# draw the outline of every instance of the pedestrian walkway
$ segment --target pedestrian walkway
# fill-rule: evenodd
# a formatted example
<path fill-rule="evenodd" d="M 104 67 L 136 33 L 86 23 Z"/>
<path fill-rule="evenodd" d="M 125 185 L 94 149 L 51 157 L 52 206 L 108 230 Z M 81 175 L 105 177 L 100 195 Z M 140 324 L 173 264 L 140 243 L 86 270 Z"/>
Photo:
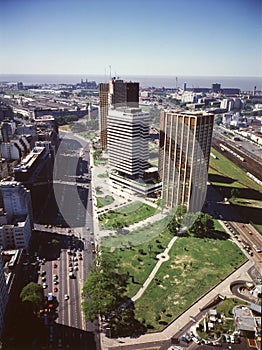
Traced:
<path fill-rule="evenodd" d="M 167 247 L 164 251 L 163 253 L 156 255 L 157 259 L 159 259 L 157 263 L 153 269 L 149 276 L 143 285 L 134 297 L 132 297 L 132 301 L 134 302 L 142 296 L 144 292 L 151 282 L 152 281 L 163 262 L 167 261 L 169 260 L 169 256 L 168 254 L 174 243 L 178 238 L 177 236 L 176 236 L 172 238 Z"/>

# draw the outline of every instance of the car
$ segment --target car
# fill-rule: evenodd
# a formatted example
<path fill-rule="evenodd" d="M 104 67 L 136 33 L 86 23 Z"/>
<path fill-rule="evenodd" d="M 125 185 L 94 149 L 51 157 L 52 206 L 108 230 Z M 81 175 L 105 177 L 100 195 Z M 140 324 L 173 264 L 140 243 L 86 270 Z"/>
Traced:
<path fill-rule="evenodd" d="M 54 283 L 52 284 L 57 285 L 58 283 L 58 281 L 56 280 L 52 282 Z"/>
<path fill-rule="evenodd" d="M 69 295 L 67 294 L 64 295 L 64 300 L 68 300 L 69 299 Z"/>
<path fill-rule="evenodd" d="M 40 272 L 41 276 L 45 276 L 46 275 L 46 271 L 44 270 L 43 270 Z"/>
<path fill-rule="evenodd" d="M 41 279 L 43 283 L 44 282 L 46 281 L 46 277 L 42 277 Z"/>
<path fill-rule="evenodd" d="M 73 266 L 73 263 L 71 262 L 69 262 L 69 267 Z"/>
<path fill-rule="evenodd" d="M 42 287 L 44 288 L 42 289 L 46 289 L 48 287 L 46 283 L 43 283 Z"/>
<path fill-rule="evenodd" d="M 55 268 L 57 268 L 57 263 L 54 263 L 53 266 Z"/>
<path fill-rule="evenodd" d="M 73 267 L 71 267 L 73 266 L 69 267 L 69 272 L 72 272 L 73 271 Z"/>
<path fill-rule="evenodd" d="M 53 279 L 58 279 L 58 275 L 57 274 L 53 274 Z"/>
<path fill-rule="evenodd" d="M 55 286 L 53 289 L 54 292 L 57 292 L 58 290 L 57 286 L 56 288 Z"/>
<path fill-rule="evenodd" d="M 182 341 L 186 343 L 190 342 L 189 341 L 185 336 L 181 336 L 180 339 Z"/>
<path fill-rule="evenodd" d="M 74 262 L 74 266 L 78 266 L 78 262 Z"/>
<path fill-rule="evenodd" d="M 78 271 L 78 266 L 74 266 L 74 270 L 77 271 Z"/>
<path fill-rule="evenodd" d="M 201 343 L 199 339 L 194 336 L 192 338 L 193 342 L 197 343 L 195 344 L 200 344 Z"/>

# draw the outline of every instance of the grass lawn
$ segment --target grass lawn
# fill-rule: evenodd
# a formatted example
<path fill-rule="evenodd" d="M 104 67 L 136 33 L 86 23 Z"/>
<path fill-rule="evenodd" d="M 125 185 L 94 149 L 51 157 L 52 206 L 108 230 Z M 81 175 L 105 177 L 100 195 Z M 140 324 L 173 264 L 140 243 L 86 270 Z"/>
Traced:
<path fill-rule="evenodd" d="M 146 319 L 150 329 L 157 330 L 161 329 L 185 310 L 196 300 L 227 276 L 246 260 L 245 256 L 233 242 L 227 240 L 205 239 L 190 237 L 181 237 L 174 244 L 170 252 L 170 260 L 162 264 L 155 277 L 155 281 L 151 283 L 141 298 L 136 301 L 135 306 L 136 317 L 142 322 L 142 318 Z"/>
<path fill-rule="evenodd" d="M 212 151 L 219 159 L 210 158 L 209 181 L 222 193 L 223 197 L 231 198 L 229 200 L 246 222 L 250 222 L 262 234 L 262 218 L 260 214 L 262 207 L 262 188 L 248 177 L 243 170 L 229 160 L 222 154 L 213 149 Z M 231 197 L 231 192 L 232 188 L 237 189 L 238 193 L 235 199 Z"/>
<path fill-rule="evenodd" d="M 136 294 L 145 281 L 157 262 L 156 255 L 162 252 L 167 246 L 173 235 L 168 230 L 163 220 L 154 223 L 155 232 L 150 224 L 144 228 L 134 231 L 126 236 L 111 237 L 105 238 L 102 243 L 103 250 L 111 252 L 115 258 L 120 260 L 120 272 L 124 273 L 128 271 L 130 276 L 130 282 L 127 287 L 127 295 L 131 297 Z M 111 248 L 115 246 L 118 247 L 122 245 L 122 248 Z M 144 242 L 138 245 L 142 241 Z"/>
<path fill-rule="evenodd" d="M 225 316 L 226 317 L 233 317 L 233 315 L 232 311 L 235 306 L 240 305 L 248 305 L 250 304 L 242 300 L 235 298 L 229 298 L 224 300 L 218 305 L 218 306 L 216 309 L 218 313 L 222 314 L 222 312 Z"/>
<path fill-rule="evenodd" d="M 137 201 L 133 203 L 116 210 L 112 210 L 107 213 L 99 215 L 100 227 L 103 229 L 110 229 L 117 228 L 126 227 L 132 224 L 143 220 L 155 214 L 156 210 L 155 208 L 142 202 Z"/>
<path fill-rule="evenodd" d="M 100 208 L 110 204 L 114 202 L 114 198 L 112 196 L 108 195 L 104 196 L 106 197 L 98 197 L 96 198 L 97 202 L 97 207 Z"/>
<path fill-rule="evenodd" d="M 101 195 L 105 192 L 103 192 L 101 187 L 99 186 L 98 185 L 95 189 L 96 191 L 96 195 Z"/>
<path fill-rule="evenodd" d="M 218 157 L 218 159 L 214 159 L 213 157 L 210 157 L 210 171 L 209 169 L 210 180 L 212 183 L 212 174 L 217 175 L 221 175 L 221 181 L 220 183 L 218 177 L 215 182 L 221 186 L 225 186 L 241 188 L 245 188 L 249 187 L 258 191 L 262 192 L 261 187 L 247 176 L 244 170 L 243 170 L 225 157 L 224 155 L 212 148 L 212 153 Z M 223 179 L 223 174 L 227 178 Z"/>
<path fill-rule="evenodd" d="M 64 131 L 71 131 L 70 126 L 71 125 L 61 125 L 63 126 L 59 126 L 59 130 L 60 129 Z"/>
<path fill-rule="evenodd" d="M 163 263 L 153 280 L 141 298 L 136 301 L 135 306 L 136 318 L 141 322 L 145 319 L 149 330 L 160 330 L 178 316 L 194 302 L 247 260 L 245 256 L 237 246 L 232 241 L 209 238 L 188 237 L 180 237 L 174 244 L 170 252 L 170 260 Z M 110 237 L 104 239 L 102 246 L 105 251 L 110 251 L 120 264 L 119 273 L 129 273 L 129 281 L 126 294 L 130 297 L 134 296 L 142 286 L 157 262 L 156 255 L 164 251 L 173 236 L 167 228 L 167 222 L 161 220 L 151 225 L 156 228 L 156 233 L 152 232 L 154 239 L 150 239 L 150 225 L 142 231 L 137 230 L 126 236 Z M 215 221 L 216 230 L 223 231 L 219 223 Z M 113 248 L 116 240 L 122 248 Z M 145 240 L 139 245 L 133 245 L 139 242 L 139 238 Z M 138 241 L 134 240 L 135 235 Z"/>
<path fill-rule="evenodd" d="M 108 173 L 106 172 L 104 173 L 98 174 L 97 177 L 102 178 L 107 178 L 108 177 Z"/>
<path fill-rule="evenodd" d="M 78 132 L 79 135 L 87 139 L 92 140 L 96 137 L 96 133 L 94 132 L 85 131 L 81 132 Z"/>

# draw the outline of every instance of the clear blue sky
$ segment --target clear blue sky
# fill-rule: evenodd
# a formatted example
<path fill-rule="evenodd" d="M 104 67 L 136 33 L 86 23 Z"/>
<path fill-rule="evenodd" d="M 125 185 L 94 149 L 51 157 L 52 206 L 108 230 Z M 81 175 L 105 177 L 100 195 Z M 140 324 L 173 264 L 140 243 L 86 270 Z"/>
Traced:
<path fill-rule="evenodd" d="M 121 75 L 132 74 L 188 75 L 247 76 L 262 76 L 262 0 L 110 0 L 0 0 L 0 74 L 32 73 L 37 74 L 82 74 L 87 73 L 104 74 L 106 66 L 112 65 L 112 71 Z"/>

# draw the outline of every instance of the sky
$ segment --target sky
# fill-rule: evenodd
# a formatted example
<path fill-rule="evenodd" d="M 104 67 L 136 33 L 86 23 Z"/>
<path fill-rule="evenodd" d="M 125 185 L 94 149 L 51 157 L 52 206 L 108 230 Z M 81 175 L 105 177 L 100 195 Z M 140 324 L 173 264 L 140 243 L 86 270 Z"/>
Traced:
<path fill-rule="evenodd" d="M 236 76 L 262 76 L 262 0 L 90 0 L 0 0 L 0 74 L 104 74 L 111 67 L 113 74 L 122 75 L 179 75 Z"/>

